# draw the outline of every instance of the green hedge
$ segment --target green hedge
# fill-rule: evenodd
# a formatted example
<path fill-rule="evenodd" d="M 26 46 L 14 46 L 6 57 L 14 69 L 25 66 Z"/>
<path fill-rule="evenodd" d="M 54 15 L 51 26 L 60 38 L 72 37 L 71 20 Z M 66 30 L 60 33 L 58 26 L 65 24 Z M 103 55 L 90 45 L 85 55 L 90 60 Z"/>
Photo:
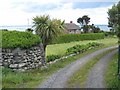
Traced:
<path fill-rule="evenodd" d="M 14 48 L 18 47 L 23 48 L 29 48 L 40 43 L 41 42 L 41 38 L 40 40 L 39 36 L 33 34 L 29 32 L 25 32 L 13 31 L 0 31 L 1 34 L 2 32 L 2 48 Z"/>
<path fill-rule="evenodd" d="M 87 34 L 67 34 L 60 36 L 55 40 L 53 40 L 52 44 L 66 43 L 73 42 L 74 41 L 87 40 L 91 40 L 104 39 L 105 35 L 104 33 L 91 33 Z"/>

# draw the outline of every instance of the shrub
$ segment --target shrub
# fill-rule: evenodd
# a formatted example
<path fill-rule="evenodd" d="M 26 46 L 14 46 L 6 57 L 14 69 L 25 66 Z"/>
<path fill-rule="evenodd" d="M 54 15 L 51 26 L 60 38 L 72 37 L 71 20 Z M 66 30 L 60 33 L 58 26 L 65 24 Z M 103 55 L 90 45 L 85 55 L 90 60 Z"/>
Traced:
<path fill-rule="evenodd" d="M 81 53 L 86 50 L 86 49 L 85 45 L 76 45 L 72 47 L 67 49 L 66 53 L 68 54 L 79 53 L 77 52 Z"/>
<path fill-rule="evenodd" d="M 2 32 L 2 48 L 14 48 L 18 47 L 23 48 L 29 48 L 33 46 L 34 45 L 36 45 L 40 43 L 41 42 L 41 38 L 40 40 L 39 36 L 33 34 L 29 32 L 24 32 L 14 31 L 0 31 L 1 32 Z"/>
<path fill-rule="evenodd" d="M 53 40 L 52 44 L 65 43 L 73 42 L 74 41 L 87 40 L 91 40 L 104 39 L 105 35 L 104 33 L 91 33 L 87 34 L 66 34 L 58 37 L 57 39 Z"/>
<path fill-rule="evenodd" d="M 105 36 L 114 36 L 115 34 L 115 32 L 107 31 L 109 32 L 104 32 L 105 34 Z"/>
<path fill-rule="evenodd" d="M 58 59 L 62 56 L 58 55 L 51 55 L 47 56 L 47 62 L 54 61 L 56 59 Z"/>
<path fill-rule="evenodd" d="M 100 43 L 93 42 L 86 44 L 90 47 L 95 47 L 100 45 Z"/>
<path fill-rule="evenodd" d="M 101 43 L 91 42 L 93 43 L 89 43 L 85 45 L 76 45 L 67 49 L 66 53 L 69 54 L 77 53 L 81 53 L 87 50 L 88 49 L 96 47 L 101 45 Z"/>

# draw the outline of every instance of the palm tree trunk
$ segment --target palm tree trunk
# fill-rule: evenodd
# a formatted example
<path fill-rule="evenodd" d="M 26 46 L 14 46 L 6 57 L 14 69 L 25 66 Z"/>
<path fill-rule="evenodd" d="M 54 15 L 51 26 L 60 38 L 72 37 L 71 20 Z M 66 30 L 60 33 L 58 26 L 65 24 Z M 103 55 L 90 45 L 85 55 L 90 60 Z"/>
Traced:
<path fill-rule="evenodd" d="M 44 54 L 44 58 L 43 62 L 44 60 L 43 65 L 46 65 L 46 46 L 48 45 L 44 44 L 43 45 Z"/>
<path fill-rule="evenodd" d="M 46 51 L 46 46 L 48 45 L 44 44 L 43 47 L 45 53 Z"/>
<path fill-rule="evenodd" d="M 42 44 L 42 47 L 40 48 L 43 48 L 43 56 L 42 65 L 45 66 L 46 64 L 46 45 Z"/>

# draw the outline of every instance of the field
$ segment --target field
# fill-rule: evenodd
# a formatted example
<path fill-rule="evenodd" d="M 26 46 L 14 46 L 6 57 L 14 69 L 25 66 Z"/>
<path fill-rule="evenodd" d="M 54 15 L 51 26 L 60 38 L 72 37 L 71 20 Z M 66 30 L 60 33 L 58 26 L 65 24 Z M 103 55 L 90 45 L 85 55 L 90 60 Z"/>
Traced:
<path fill-rule="evenodd" d="M 48 45 L 47 48 L 46 53 L 47 57 L 49 55 L 64 55 L 66 50 L 71 47 L 77 44 L 86 44 L 90 42 L 95 42 L 102 43 L 108 46 L 115 44 L 116 44 L 118 39 L 116 38 L 104 38 L 106 39 L 94 40 L 90 40 L 80 41 L 67 43 L 61 44 Z"/>

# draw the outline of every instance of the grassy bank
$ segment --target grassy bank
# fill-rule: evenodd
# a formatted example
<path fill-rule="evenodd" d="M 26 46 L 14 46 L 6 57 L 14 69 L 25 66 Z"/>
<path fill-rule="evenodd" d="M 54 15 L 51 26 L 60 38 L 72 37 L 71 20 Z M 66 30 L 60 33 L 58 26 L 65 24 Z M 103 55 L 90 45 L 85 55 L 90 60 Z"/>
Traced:
<path fill-rule="evenodd" d="M 118 88 L 118 90 L 120 90 L 120 80 L 118 79 L 117 72 L 118 67 L 116 66 L 118 66 L 117 61 L 118 63 L 118 54 L 117 54 L 112 58 L 114 59 L 110 62 L 109 63 L 105 76 L 106 83 L 106 87 L 111 88 Z"/>
<path fill-rule="evenodd" d="M 115 49 L 111 49 L 111 50 L 106 51 L 101 54 L 96 56 L 96 57 L 93 58 L 89 61 L 79 70 L 75 73 L 73 75 L 68 81 L 68 86 L 66 87 L 71 87 L 72 88 L 77 87 L 84 88 L 85 86 L 86 81 L 88 76 L 88 74 L 91 69 L 100 59 L 101 58 L 108 53 L 114 50 Z"/>
<path fill-rule="evenodd" d="M 115 45 L 116 44 L 118 39 L 116 38 L 109 38 L 111 37 L 103 39 L 97 40 L 87 40 L 75 42 L 66 43 L 60 44 L 48 45 L 47 48 L 47 53 L 46 51 L 47 57 L 49 55 L 53 55 L 51 54 L 56 55 L 64 55 L 66 50 L 71 47 L 72 47 L 77 44 L 81 44 L 79 45 L 84 44 L 86 44 L 92 42 L 96 42 L 105 44 L 106 46 Z"/>

